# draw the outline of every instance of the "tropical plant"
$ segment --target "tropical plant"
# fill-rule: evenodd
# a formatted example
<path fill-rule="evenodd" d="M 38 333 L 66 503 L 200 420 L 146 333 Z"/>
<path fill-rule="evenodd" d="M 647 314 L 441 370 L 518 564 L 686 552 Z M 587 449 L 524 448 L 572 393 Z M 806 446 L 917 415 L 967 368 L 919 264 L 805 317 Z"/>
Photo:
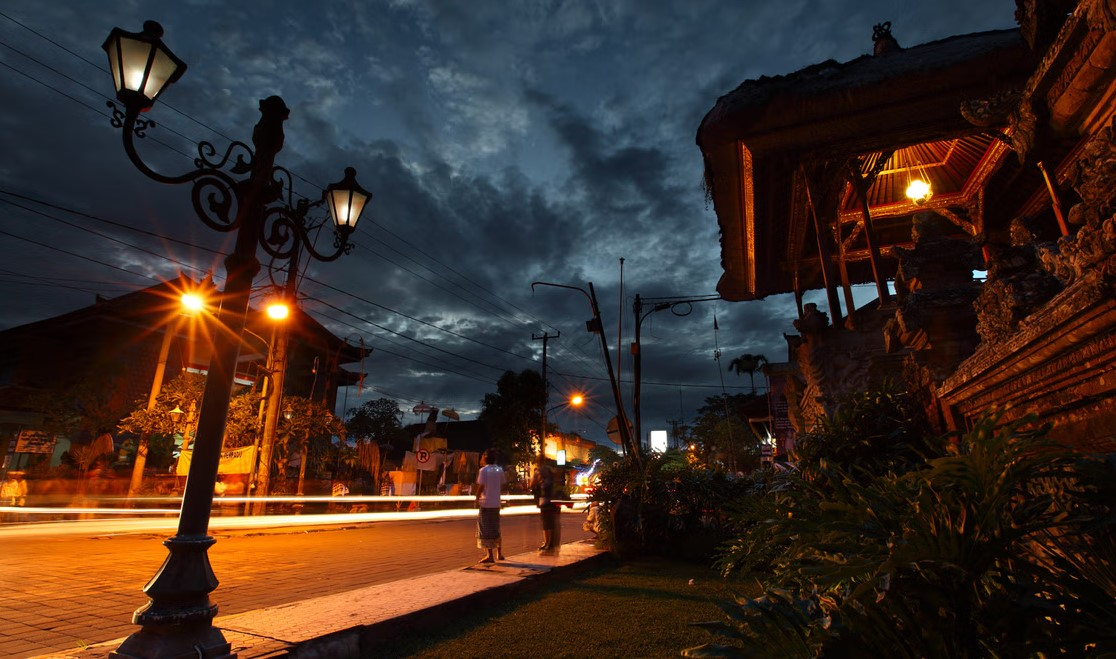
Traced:
<path fill-rule="evenodd" d="M 117 396 L 122 381 L 121 368 L 117 365 L 106 365 L 106 369 L 94 371 L 95 375 L 34 393 L 28 398 L 28 407 L 41 415 L 42 421 L 39 427 L 55 436 L 71 437 L 83 431 L 91 437 L 112 429 L 125 414 L 126 409 Z"/>
<path fill-rule="evenodd" d="M 611 465 L 621 460 L 621 456 L 614 450 L 606 445 L 593 445 L 589 452 L 589 463 L 597 462 L 599 467 L 603 468 Z"/>
<path fill-rule="evenodd" d="M 864 478 L 891 471 L 902 473 L 912 466 L 921 465 L 924 460 L 942 455 L 946 442 L 931 431 L 924 409 L 913 395 L 888 382 L 877 389 L 853 393 L 840 401 L 834 414 L 821 420 L 817 428 L 798 437 L 793 450 L 794 456 L 806 477 L 817 476 L 831 466 Z"/>
<path fill-rule="evenodd" d="M 136 401 L 134 409 L 126 417 L 119 421 L 118 430 L 133 435 L 127 441 L 128 448 L 134 450 L 141 438 L 147 436 L 151 444 L 159 447 L 168 445 L 168 438 L 173 438 L 177 434 L 190 435 L 196 430 L 182 427 L 186 419 L 174 410 L 194 414 L 193 423 L 197 422 L 196 414 L 203 398 L 206 378 L 203 374 L 184 372 L 162 386 L 154 407 L 148 410 L 147 399 Z M 259 431 L 259 395 L 247 388 L 241 387 L 234 394 L 230 401 L 223 438 L 223 448 L 233 448 L 250 445 L 254 442 Z M 154 467 L 164 466 L 150 454 L 147 462 Z"/>
<path fill-rule="evenodd" d="M 373 442 L 380 446 L 394 446 L 404 439 L 402 421 L 404 414 L 396 401 L 388 398 L 380 398 L 363 403 L 360 407 L 349 409 L 345 423 L 348 437 L 359 440 L 365 440 Z"/>
<path fill-rule="evenodd" d="M 518 373 L 507 371 L 498 379 L 496 393 L 486 394 L 482 403 L 482 410 L 478 418 L 486 423 L 493 439 L 494 447 L 510 457 L 512 465 L 530 464 L 540 452 L 539 438 L 542 410 L 545 399 L 544 383 L 540 372 L 528 369 Z"/>
<path fill-rule="evenodd" d="M 713 469 L 727 470 L 732 473 L 742 472 L 747 473 L 759 466 L 759 453 L 760 441 L 747 423 L 746 405 L 756 397 L 748 394 L 725 394 L 706 398 L 704 405 L 700 407 L 688 434 L 689 442 L 694 445 L 693 455 L 698 463 Z"/>
<path fill-rule="evenodd" d="M 732 521 L 727 514 L 726 503 L 741 495 L 750 485 L 746 479 L 728 479 L 724 471 L 691 465 L 682 451 L 671 449 L 663 453 L 653 453 L 639 462 L 628 457 L 611 464 L 600 472 L 599 487 L 593 492 L 592 499 L 600 503 L 605 514 L 605 534 L 618 554 L 652 553 L 675 554 L 697 559 L 711 559 L 713 547 L 728 539 Z"/>
<path fill-rule="evenodd" d="M 321 402 L 298 396 L 286 396 L 283 400 L 283 414 L 280 415 L 275 452 L 280 479 L 285 477 L 287 467 L 294 456 L 299 455 L 301 459 L 298 480 L 300 492 L 309 464 L 314 463 L 316 472 L 332 452 L 332 439 L 336 436 L 343 436 L 345 429 L 344 424 Z"/>
<path fill-rule="evenodd" d="M 946 456 L 932 458 L 903 473 L 887 472 L 869 480 L 832 464 L 818 466 L 826 477 L 809 480 L 789 475 L 781 488 L 768 491 L 720 559 L 724 572 L 752 570 L 763 579 L 765 595 L 723 604 L 728 620 L 708 623 L 706 629 L 734 643 L 705 645 L 685 651 L 686 656 L 807 657 L 825 656 L 970 657 L 1099 656 L 1116 651 L 1116 556 L 1112 542 L 1116 521 L 1112 483 L 1116 470 L 1114 457 L 1075 455 L 1047 438 L 1045 428 L 1034 428 L 1032 418 L 1008 423 L 993 415 L 979 421 Z"/>
<path fill-rule="evenodd" d="M 738 376 L 746 372 L 749 375 L 751 384 L 751 393 L 755 394 L 754 374 L 762 368 L 765 364 L 769 363 L 768 359 L 762 354 L 753 354 L 745 353 L 731 360 L 728 366 L 728 370 L 735 372 Z"/>

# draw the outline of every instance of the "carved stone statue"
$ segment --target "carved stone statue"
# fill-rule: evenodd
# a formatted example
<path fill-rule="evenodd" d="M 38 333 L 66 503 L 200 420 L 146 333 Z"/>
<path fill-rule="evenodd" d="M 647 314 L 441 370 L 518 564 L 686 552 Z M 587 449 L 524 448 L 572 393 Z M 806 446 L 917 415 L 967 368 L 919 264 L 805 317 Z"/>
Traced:
<path fill-rule="evenodd" d="M 986 248 L 989 259 L 987 279 L 974 305 L 977 316 L 977 330 L 983 343 L 994 343 L 1015 332 L 1021 320 L 1045 303 L 1060 291 L 1062 287 L 1058 280 L 1039 266 L 1039 258 L 1034 233 L 1029 227 L 1032 218 L 1018 218 L 1011 223 L 1009 245 L 988 244 Z"/>
<path fill-rule="evenodd" d="M 1040 248 L 1039 258 L 1044 268 L 1067 286 L 1087 272 L 1098 270 L 1105 276 L 1116 275 L 1116 142 L 1113 138 L 1114 129 L 1111 123 L 1086 144 L 1068 173 L 1071 185 L 1082 200 L 1070 209 L 1067 217 L 1070 224 L 1078 227 L 1074 235 L 1059 241 L 1056 247 Z"/>

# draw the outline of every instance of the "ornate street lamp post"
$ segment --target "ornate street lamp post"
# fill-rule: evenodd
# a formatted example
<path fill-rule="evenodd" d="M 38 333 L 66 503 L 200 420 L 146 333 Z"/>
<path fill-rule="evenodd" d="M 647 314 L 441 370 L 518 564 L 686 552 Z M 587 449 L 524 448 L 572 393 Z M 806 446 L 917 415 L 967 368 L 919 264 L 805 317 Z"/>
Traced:
<path fill-rule="evenodd" d="M 221 156 L 209 142 L 200 142 L 194 170 L 170 177 L 150 168 L 137 153 L 134 143 L 155 123 L 140 118 L 170 82 L 176 81 L 187 67 L 161 42 L 162 27 L 149 20 L 140 34 L 114 28 L 104 44 L 122 111 L 111 101 L 113 126 L 123 129 L 123 146 L 132 163 L 148 177 L 165 184 L 192 184 L 192 200 L 197 217 L 214 230 L 236 233 L 235 248 L 225 261 L 226 283 L 218 318 L 222 328 L 215 333 L 213 352 L 201 405 L 193 455 L 184 492 L 177 533 L 163 542 L 169 553 L 161 568 L 143 589 L 151 600 L 133 614 L 133 623 L 143 626 L 112 654 L 118 657 L 232 657 L 230 645 L 212 624 L 218 608 L 208 597 L 218 584 L 206 552 L 216 542 L 207 531 L 238 352 L 253 279 L 260 269 L 256 246 L 261 246 L 275 259 L 287 259 L 301 246 L 321 260 L 333 260 L 352 249 L 348 240 L 370 195 L 356 184 L 354 171 L 348 168 L 343 181 L 328 188 L 324 197 L 334 215 L 334 253 L 320 254 L 314 250 L 310 232 L 292 210 L 291 174 L 273 163 L 285 140 L 282 125 L 290 112 L 277 95 L 260 101 L 261 118 L 253 130 L 252 147 L 236 141 Z"/>

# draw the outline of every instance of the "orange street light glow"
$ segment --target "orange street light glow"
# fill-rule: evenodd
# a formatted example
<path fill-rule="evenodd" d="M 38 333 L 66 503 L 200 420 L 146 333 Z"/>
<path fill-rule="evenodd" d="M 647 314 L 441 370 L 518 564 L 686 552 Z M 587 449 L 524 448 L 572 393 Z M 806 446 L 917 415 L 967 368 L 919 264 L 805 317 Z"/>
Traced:
<path fill-rule="evenodd" d="M 192 312 L 199 312 L 204 306 L 204 300 L 198 295 L 191 293 L 184 293 L 181 297 L 181 303 L 184 308 Z"/>
<path fill-rule="evenodd" d="M 267 313 L 269 317 L 275 320 L 282 320 L 287 318 L 290 312 L 289 308 L 284 302 L 273 302 L 267 306 Z"/>

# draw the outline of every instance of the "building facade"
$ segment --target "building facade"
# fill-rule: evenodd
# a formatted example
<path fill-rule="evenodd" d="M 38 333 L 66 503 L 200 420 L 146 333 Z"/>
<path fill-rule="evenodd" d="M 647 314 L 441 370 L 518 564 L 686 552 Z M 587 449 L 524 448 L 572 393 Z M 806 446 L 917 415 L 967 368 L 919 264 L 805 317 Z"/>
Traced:
<path fill-rule="evenodd" d="M 211 310 L 185 315 L 180 296 L 189 291 L 215 300 L 214 286 L 182 277 L 111 299 L 98 296 L 94 304 L 72 312 L 0 332 L 0 452 L 10 467 L 33 458 L 18 449 L 32 449 L 36 454 L 60 452 L 51 432 L 46 433 L 47 440 L 33 445 L 26 438 L 40 437 L 47 420 L 43 408 L 78 405 L 76 430 L 59 440 L 86 443 L 105 433 L 115 434 L 117 422 L 148 399 L 160 359 L 165 360 L 164 384 L 183 371 L 206 372 L 211 354 L 211 334 L 217 326 Z M 333 410 L 339 386 L 355 384 L 360 376 L 344 369 L 340 365 L 361 362 L 362 350 L 341 340 L 299 309 L 286 320 L 290 333 L 290 354 L 284 393 L 322 400 Z M 264 375 L 274 323 L 258 310 L 250 310 L 235 376 L 241 386 L 255 386 Z"/>

